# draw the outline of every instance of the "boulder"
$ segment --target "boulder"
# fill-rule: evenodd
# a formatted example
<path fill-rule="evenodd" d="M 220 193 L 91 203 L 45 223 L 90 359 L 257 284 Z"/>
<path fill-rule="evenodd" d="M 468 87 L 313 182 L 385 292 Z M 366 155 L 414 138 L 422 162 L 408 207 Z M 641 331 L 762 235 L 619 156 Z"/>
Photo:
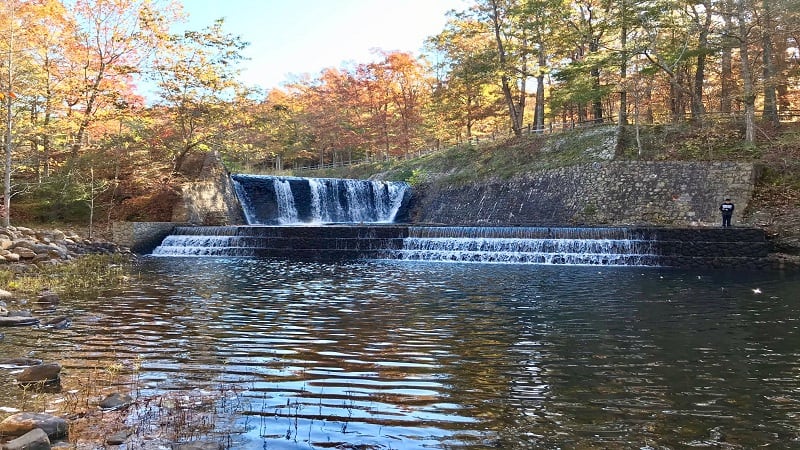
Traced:
<path fill-rule="evenodd" d="M 131 404 L 133 400 L 131 396 L 127 394 L 118 393 L 114 393 L 109 395 L 105 398 L 99 403 L 100 408 L 106 410 L 111 410 L 120 408 L 127 405 Z"/>
<path fill-rule="evenodd" d="M 2 255 L 5 261 L 14 262 L 18 262 L 21 258 L 19 254 L 12 252 L 7 252 Z"/>
<path fill-rule="evenodd" d="M 51 445 L 50 440 L 46 432 L 39 428 L 36 428 L 15 439 L 8 442 L 2 447 L 5 450 L 51 450 Z"/>
<path fill-rule="evenodd" d="M 172 449 L 175 450 L 223 450 L 224 446 L 220 443 L 216 442 L 196 441 L 186 443 L 181 443 L 173 445 Z"/>
<path fill-rule="evenodd" d="M 71 321 L 69 317 L 63 316 L 59 316 L 48 320 L 41 324 L 47 327 L 54 329 L 63 329 L 68 327 L 71 325 Z"/>
<path fill-rule="evenodd" d="M 19 374 L 17 376 L 17 382 L 21 384 L 48 383 L 53 383 L 58 381 L 60 376 L 60 372 L 62 368 L 60 364 L 56 363 L 48 363 L 28 367 Z"/>
<path fill-rule="evenodd" d="M 0 423 L 0 434 L 8 436 L 21 436 L 29 432 L 38 428 L 44 431 L 49 438 L 56 438 L 65 436 L 68 431 L 68 423 L 65 419 L 46 413 L 41 413 L 21 412 L 8 417 Z"/>
<path fill-rule="evenodd" d="M 52 305 L 56 305 L 60 303 L 60 297 L 55 293 L 48 291 L 42 291 L 36 302 L 40 304 Z"/>
<path fill-rule="evenodd" d="M 10 255 L 16 254 L 19 258 L 24 259 L 32 259 L 36 257 L 36 253 L 32 250 L 28 248 L 24 247 L 17 247 L 14 249 L 16 253 L 11 253 Z"/>
<path fill-rule="evenodd" d="M 127 431 L 123 430 L 109 435 L 106 439 L 106 445 L 120 445 L 124 444 L 129 434 Z"/>
<path fill-rule="evenodd" d="M 39 319 L 34 317 L 28 316 L 9 316 L 5 317 L 0 317 L 0 327 L 5 326 L 24 326 L 35 325 L 39 323 Z"/>
<path fill-rule="evenodd" d="M 10 292 L 6 290 L 2 289 L 0 289 L 0 299 L 8 299 L 13 297 L 13 294 Z"/>

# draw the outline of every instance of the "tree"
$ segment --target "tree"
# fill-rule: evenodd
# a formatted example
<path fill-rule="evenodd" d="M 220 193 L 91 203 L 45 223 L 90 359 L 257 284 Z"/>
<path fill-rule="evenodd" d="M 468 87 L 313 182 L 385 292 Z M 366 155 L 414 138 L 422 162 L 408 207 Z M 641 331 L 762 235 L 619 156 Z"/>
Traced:
<path fill-rule="evenodd" d="M 71 157 L 76 157 L 84 144 L 87 132 L 94 120 L 99 109 L 116 104 L 121 100 L 132 101 L 132 77 L 145 63 L 153 51 L 161 44 L 167 25 L 162 15 L 174 8 L 172 3 L 157 9 L 150 0 L 76 0 L 71 10 L 77 29 L 73 41 L 65 43 L 72 61 L 79 62 L 73 83 L 70 89 L 73 95 L 67 101 L 70 107 L 69 113 L 76 118 Z"/>
<path fill-rule="evenodd" d="M 173 170 L 179 170 L 187 155 L 195 149 L 210 148 L 213 140 L 242 127 L 239 113 L 241 109 L 236 107 L 237 102 L 244 102 L 248 94 L 247 89 L 236 80 L 239 73 L 238 63 L 243 59 L 241 52 L 247 45 L 240 37 L 224 32 L 224 20 L 220 19 L 202 31 L 189 31 L 168 37 L 168 42 L 154 66 L 153 76 L 158 88 L 160 110 L 166 120 L 161 121 L 162 130 L 160 142 L 168 148 L 173 160 Z"/>
<path fill-rule="evenodd" d="M 503 97 L 496 87 L 496 65 L 493 60 L 496 53 L 493 42 L 482 23 L 465 17 L 453 16 L 440 34 L 429 38 L 428 45 L 433 56 L 438 59 L 434 66 L 437 71 L 435 84 L 432 89 L 431 105 L 430 109 L 435 112 L 427 120 L 436 122 L 437 116 L 443 125 L 430 125 L 437 138 L 447 139 L 459 136 L 462 129 L 467 138 L 472 138 L 476 131 L 493 130 L 495 125 L 491 119 L 500 115 L 505 107 Z M 442 133 L 447 129 L 454 129 L 458 132 Z"/>
<path fill-rule="evenodd" d="M 750 0 L 738 0 L 736 3 L 736 10 L 738 25 L 738 33 L 741 74 L 743 84 L 742 101 L 744 105 L 745 143 L 752 144 L 755 142 L 755 103 L 756 97 L 753 79 L 753 69 L 752 62 L 750 58 L 750 47 L 752 36 L 751 32 L 752 28 L 751 25 L 752 13 Z"/>

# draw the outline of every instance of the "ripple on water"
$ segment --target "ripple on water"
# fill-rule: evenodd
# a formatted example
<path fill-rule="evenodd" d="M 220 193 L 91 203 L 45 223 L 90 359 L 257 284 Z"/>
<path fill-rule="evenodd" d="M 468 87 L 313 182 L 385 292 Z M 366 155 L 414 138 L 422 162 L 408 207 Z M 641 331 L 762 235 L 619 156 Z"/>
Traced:
<path fill-rule="evenodd" d="M 143 277 L 125 289 L 93 298 L 63 298 L 61 307 L 74 313 L 72 327 L 66 330 L 9 329 L 0 343 L 0 354 L 62 361 L 65 377 L 81 377 L 119 362 L 127 375 L 138 365 L 136 379 L 143 394 L 186 393 L 199 388 L 220 400 L 215 409 L 224 413 L 233 448 L 396 448 L 400 449 L 455 448 L 671 448 L 719 442 L 737 449 L 764 445 L 793 446 L 798 438 L 796 423 L 800 409 L 800 360 L 796 345 L 800 320 L 800 276 L 776 273 L 724 273 L 650 269 L 456 265 L 385 262 L 331 264 L 250 259 L 145 260 L 137 271 Z M 0 369 L 0 413 L 6 414 L 22 400 L 9 370 Z M 757 284 L 764 294 L 755 296 L 750 289 Z"/>

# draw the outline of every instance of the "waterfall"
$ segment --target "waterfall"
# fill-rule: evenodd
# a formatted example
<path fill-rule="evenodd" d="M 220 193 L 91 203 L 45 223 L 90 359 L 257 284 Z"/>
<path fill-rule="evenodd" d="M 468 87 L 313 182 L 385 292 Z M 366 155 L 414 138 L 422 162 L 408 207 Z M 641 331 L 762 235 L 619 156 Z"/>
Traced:
<path fill-rule="evenodd" d="M 482 227 L 438 227 L 387 225 L 345 225 L 293 226 L 179 227 L 152 252 L 157 256 L 231 256 L 342 259 L 383 259 L 470 263 L 547 264 L 559 265 L 659 266 L 659 256 L 652 238 L 643 231 L 620 228 Z M 329 207 L 328 212 L 337 210 Z"/>
<path fill-rule="evenodd" d="M 643 238 L 623 228 L 560 228 L 538 227 L 409 227 L 409 237 L 404 239 L 402 249 L 387 252 L 387 258 L 405 260 L 529 264 L 600 265 L 619 265 L 640 266 L 657 265 L 658 256 L 654 252 L 652 240 Z"/>
<path fill-rule="evenodd" d="M 363 180 L 264 176 L 244 175 L 232 175 L 232 180 L 249 225 L 278 225 L 334 223 L 390 223 L 394 221 L 409 193 L 408 183 Z"/>

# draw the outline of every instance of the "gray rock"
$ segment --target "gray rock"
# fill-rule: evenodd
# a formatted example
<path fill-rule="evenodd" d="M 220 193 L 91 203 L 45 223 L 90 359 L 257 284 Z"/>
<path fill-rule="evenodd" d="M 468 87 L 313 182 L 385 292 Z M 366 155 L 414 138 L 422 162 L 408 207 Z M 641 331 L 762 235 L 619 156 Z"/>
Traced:
<path fill-rule="evenodd" d="M 55 329 L 61 329 L 69 327 L 71 325 L 71 321 L 68 317 L 64 316 L 59 316 L 48 320 L 43 323 L 44 326 Z"/>
<path fill-rule="evenodd" d="M 60 297 L 55 293 L 47 291 L 43 291 L 37 300 L 37 303 L 41 304 L 50 305 L 56 305 L 60 303 Z"/>
<path fill-rule="evenodd" d="M 173 445 L 173 450 L 221 450 L 224 448 L 222 444 L 216 442 L 212 442 L 194 441 L 196 442 L 182 443 Z"/>
<path fill-rule="evenodd" d="M 105 410 L 116 409 L 130 404 L 133 400 L 131 396 L 127 394 L 118 393 L 114 393 L 109 395 L 105 398 L 99 403 L 100 408 Z"/>
<path fill-rule="evenodd" d="M 46 432 L 39 428 L 36 428 L 17 438 L 6 443 L 2 448 L 5 450 L 51 450 L 51 444 Z"/>
<path fill-rule="evenodd" d="M 48 363 L 39 365 L 32 366 L 25 369 L 17 376 L 18 383 L 22 384 L 45 383 L 52 383 L 59 380 L 60 372 L 62 368 L 60 364 L 56 363 Z"/>
<path fill-rule="evenodd" d="M 33 430 L 38 428 L 44 431 L 50 439 L 65 436 L 68 431 L 68 423 L 65 419 L 52 415 L 44 413 L 36 413 L 24 412 L 12 415 L 0 422 L 0 434 L 8 436 L 21 436 Z"/>
<path fill-rule="evenodd" d="M 128 432 L 124 430 L 117 432 L 110 435 L 106 438 L 106 445 L 119 445 L 124 444 L 128 436 Z"/>
<path fill-rule="evenodd" d="M 8 316 L 6 317 L 0 317 L 0 326 L 24 326 L 35 325 L 39 323 L 39 319 L 33 317 L 27 316 Z"/>

